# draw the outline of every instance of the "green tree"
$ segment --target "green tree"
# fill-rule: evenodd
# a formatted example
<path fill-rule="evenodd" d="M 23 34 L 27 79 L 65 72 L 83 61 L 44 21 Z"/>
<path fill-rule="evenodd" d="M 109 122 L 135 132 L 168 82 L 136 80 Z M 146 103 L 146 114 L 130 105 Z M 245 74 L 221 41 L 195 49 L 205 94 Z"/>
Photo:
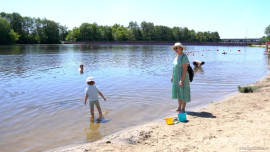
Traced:
<path fill-rule="evenodd" d="M 173 27 L 172 30 L 173 35 L 174 39 L 174 40 L 178 42 L 182 40 L 181 36 L 182 38 L 181 33 L 181 32 L 179 27 Z"/>
<path fill-rule="evenodd" d="M 83 40 L 88 41 L 96 41 L 101 39 L 101 31 L 99 30 L 99 26 L 95 23 L 91 24 L 87 23 L 83 23 L 80 27 L 81 36 Z"/>
<path fill-rule="evenodd" d="M 267 28 L 266 26 L 265 33 L 269 38 L 270 36 L 270 24 Z"/>
<path fill-rule="evenodd" d="M 204 42 L 212 42 L 212 37 L 211 39 L 210 32 L 208 30 L 207 32 L 203 32 L 204 38 L 205 38 Z"/>
<path fill-rule="evenodd" d="M 102 39 L 101 36 L 101 30 L 100 32 L 99 27 L 97 23 L 92 23 L 94 24 L 90 24 L 91 28 L 91 33 L 94 41 L 97 41 Z"/>
<path fill-rule="evenodd" d="M 15 12 L 11 14 L 6 14 L 5 17 L 10 23 L 11 29 L 15 30 L 13 31 L 19 34 L 20 36 L 19 40 L 17 41 L 20 43 L 24 43 L 25 41 L 25 39 L 24 39 L 26 36 L 24 32 L 23 31 L 23 18 L 19 13 L 15 13 Z"/>
<path fill-rule="evenodd" d="M 260 43 L 264 43 L 268 41 L 270 41 L 270 37 L 263 36 L 259 41 Z"/>
<path fill-rule="evenodd" d="M 150 23 L 148 23 L 144 21 L 141 23 L 141 31 L 143 38 L 143 40 L 147 41 L 151 41 L 156 39 L 156 36 L 154 24 L 149 22 Z"/>
<path fill-rule="evenodd" d="M 108 26 L 100 26 L 99 29 L 101 36 L 101 40 L 104 41 L 113 41 L 112 31 L 112 27 Z"/>
<path fill-rule="evenodd" d="M 20 35 L 16 33 L 12 28 L 9 33 L 10 44 L 14 44 L 15 42 L 19 40 Z"/>
<path fill-rule="evenodd" d="M 89 41 L 93 40 L 93 38 L 91 32 L 91 25 L 88 23 L 82 23 L 80 27 L 79 26 L 81 37 L 81 39 L 85 41 L 86 39 L 86 41 L 89 40 Z"/>
<path fill-rule="evenodd" d="M 189 37 L 189 40 L 188 41 L 192 42 L 196 42 L 196 32 L 193 30 L 189 30 L 189 35 L 188 33 Z"/>
<path fill-rule="evenodd" d="M 14 44 L 17 40 L 18 42 L 19 36 L 20 38 L 19 33 L 18 35 L 15 31 L 14 33 L 14 30 L 10 28 L 10 24 L 7 19 L 0 17 L 0 44 Z"/>
<path fill-rule="evenodd" d="M 75 41 L 73 42 L 78 41 L 82 40 L 81 39 L 80 29 L 75 27 L 76 28 L 74 28 L 71 30 L 69 30 L 67 35 L 65 39 L 67 41 Z"/>
<path fill-rule="evenodd" d="M 9 44 L 10 42 L 9 36 L 10 30 L 10 25 L 8 21 L 9 20 L 7 20 L 4 18 L 0 17 L 0 44 Z"/>
<path fill-rule="evenodd" d="M 81 39 L 80 34 L 81 36 L 80 29 L 75 27 L 74 29 L 73 27 L 73 35 L 75 39 L 76 42 L 76 40 L 80 41 Z"/>
<path fill-rule="evenodd" d="M 10 21 L 11 27 L 15 32 L 21 35 L 22 35 L 23 31 L 22 29 L 23 23 L 23 17 L 18 13 L 12 13 L 10 17 Z"/>
<path fill-rule="evenodd" d="M 185 27 L 181 30 L 183 39 L 180 41 L 184 41 L 184 42 L 189 40 L 190 38 L 189 33 L 189 29 L 186 27 Z"/>
<path fill-rule="evenodd" d="M 50 20 L 46 20 L 46 18 L 43 22 L 43 26 L 44 34 L 46 35 L 47 39 L 44 43 L 51 44 L 56 44 L 60 43 L 59 30 L 58 24 L 55 22 Z"/>
<path fill-rule="evenodd" d="M 133 41 L 138 41 L 142 40 L 142 34 L 140 28 L 137 23 L 138 22 L 130 22 L 128 28 L 128 40 Z"/>
<path fill-rule="evenodd" d="M 73 30 L 68 30 L 67 37 L 66 35 L 65 41 L 76 41 L 73 36 Z"/>
<path fill-rule="evenodd" d="M 65 41 L 65 39 L 68 33 L 68 28 L 65 26 L 61 26 L 63 25 L 58 24 L 59 30 L 59 35 L 60 41 Z"/>
<path fill-rule="evenodd" d="M 166 26 L 155 26 L 156 38 L 156 40 L 161 41 L 173 41 L 174 39 L 173 33 L 171 28 L 170 28 Z"/>
<path fill-rule="evenodd" d="M 0 17 L 5 18 L 7 18 L 7 13 L 3 12 L 1 12 L 0 15 Z"/>
<path fill-rule="evenodd" d="M 127 32 L 127 28 L 126 28 L 123 26 L 118 24 L 114 24 L 112 28 L 112 32 L 113 38 L 115 41 L 126 41 L 128 36 Z"/>
<path fill-rule="evenodd" d="M 220 37 L 218 33 L 219 32 L 211 32 L 211 34 L 210 34 L 213 41 L 213 42 L 217 42 L 221 41 Z"/>
<path fill-rule="evenodd" d="M 35 38 L 38 43 L 41 43 L 41 39 L 46 39 L 44 36 L 43 31 L 43 27 L 42 29 L 43 24 L 41 19 L 40 18 L 36 18 L 38 19 L 35 19 L 35 24 L 34 24 L 36 32 L 36 34 Z"/>
<path fill-rule="evenodd" d="M 31 44 L 38 43 L 37 38 L 36 40 L 37 35 L 37 32 L 35 26 L 35 19 L 30 17 L 23 17 L 22 28 L 22 34 L 20 38 L 21 40 L 20 44 L 21 43 Z"/>
<path fill-rule="evenodd" d="M 57 23 L 53 21 L 45 19 L 42 20 L 38 18 L 36 20 L 37 38 L 38 42 L 44 44 L 59 44 L 60 42 L 59 32 L 59 28 Z"/>
<path fill-rule="evenodd" d="M 205 42 L 206 41 L 206 37 L 204 33 L 202 32 L 198 32 L 196 35 L 196 40 L 199 42 Z"/>

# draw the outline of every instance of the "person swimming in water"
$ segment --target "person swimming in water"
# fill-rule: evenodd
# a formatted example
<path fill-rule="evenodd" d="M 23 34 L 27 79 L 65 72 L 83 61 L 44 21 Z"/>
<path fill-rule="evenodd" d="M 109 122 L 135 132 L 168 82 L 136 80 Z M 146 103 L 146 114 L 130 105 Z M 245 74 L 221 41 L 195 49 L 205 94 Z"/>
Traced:
<path fill-rule="evenodd" d="M 83 70 L 83 65 L 82 63 L 78 69 L 82 75 L 84 73 Z"/>
<path fill-rule="evenodd" d="M 205 64 L 205 62 L 204 61 L 194 60 L 193 63 L 194 67 L 201 68 L 201 66 Z"/>

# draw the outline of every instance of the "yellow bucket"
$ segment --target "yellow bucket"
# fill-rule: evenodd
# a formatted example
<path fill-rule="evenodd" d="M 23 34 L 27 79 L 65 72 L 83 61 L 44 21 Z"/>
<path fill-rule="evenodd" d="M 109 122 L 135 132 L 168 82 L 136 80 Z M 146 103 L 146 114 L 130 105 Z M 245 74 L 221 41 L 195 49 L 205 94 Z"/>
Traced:
<path fill-rule="evenodd" d="M 168 117 L 170 118 L 166 118 L 164 119 L 168 125 L 172 125 L 173 123 L 173 117 Z"/>

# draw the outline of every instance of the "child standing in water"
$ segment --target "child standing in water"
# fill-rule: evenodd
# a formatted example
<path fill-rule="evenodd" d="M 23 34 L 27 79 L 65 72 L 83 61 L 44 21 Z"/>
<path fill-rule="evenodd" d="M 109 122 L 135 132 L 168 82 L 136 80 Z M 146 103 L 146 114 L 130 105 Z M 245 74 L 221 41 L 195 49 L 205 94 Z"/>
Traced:
<path fill-rule="evenodd" d="M 86 82 L 88 85 L 88 86 L 85 91 L 85 106 L 87 102 L 88 97 L 89 99 L 89 103 L 91 115 L 90 117 L 92 122 L 94 121 L 94 105 L 96 105 L 96 107 L 98 110 L 99 114 L 98 121 L 100 121 L 102 117 L 102 113 L 99 102 L 98 97 L 98 93 L 104 100 L 105 102 L 106 100 L 106 99 L 103 95 L 98 89 L 95 84 L 94 78 L 92 77 L 88 77 L 86 81 Z"/>

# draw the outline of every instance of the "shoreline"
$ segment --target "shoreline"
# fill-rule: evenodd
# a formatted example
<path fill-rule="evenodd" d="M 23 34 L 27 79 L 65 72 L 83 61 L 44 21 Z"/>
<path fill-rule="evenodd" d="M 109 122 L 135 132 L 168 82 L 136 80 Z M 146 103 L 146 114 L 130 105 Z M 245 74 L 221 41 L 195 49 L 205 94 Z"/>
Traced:
<path fill-rule="evenodd" d="M 261 47 L 266 48 L 266 47 L 265 43 L 264 45 L 251 45 L 248 47 Z"/>
<path fill-rule="evenodd" d="M 43 45 L 47 46 L 52 45 L 71 45 L 69 44 L 78 45 L 170 45 L 170 46 L 174 44 L 176 42 L 169 42 L 143 41 L 137 41 L 139 42 L 133 41 L 82 41 L 78 42 L 62 42 L 58 44 L 18 44 L 4 45 L 0 45 L 1 46 L 7 46 L 22 45 L 20 46 L 29 45 Z M 238 46 L 257 47 L 266 47 L 266 45 L 259 45 L 248 43 L 240 42 L 242 43 L 232 42 L 182 42 L 183 45 L 202 46 Z"/>
<path fill-rule="evenodd" d="M 63 42 L 63 44 L 72 44 L 89 45 L 172 45 L 176 42 L 158 41 L 83 41 L 79 42 Z M 248 46 L 251 44 L 249 43 L 243 43 L 225 42 L 182 42 L 183 45 L 194 45 L 211 46 Z"/>
<path fill-rule="evenodd" d="M 236 93 L 233 95 L 217 101 L 205 107 L 192 111 L 187 112 L 188 123 L 180 123 L 173 125 L 167 125 L 164 120 L 160 119 L 137 126 L 130 127 L 119 132 L 104 137 L 96 142 L 90 143 L 71 145 L 49 150 L 47 151 L 64 152 L 102 151 L 155 151 L 159 150 L 166 151 L 230 151 L 253 150 L 270 150 L 270 96 L 270 73 L 262 79 L 252 84 L 252 85 L 261 87 L 253 93 Z M 177 113 L 173 115 L 176 117 Z"/>

